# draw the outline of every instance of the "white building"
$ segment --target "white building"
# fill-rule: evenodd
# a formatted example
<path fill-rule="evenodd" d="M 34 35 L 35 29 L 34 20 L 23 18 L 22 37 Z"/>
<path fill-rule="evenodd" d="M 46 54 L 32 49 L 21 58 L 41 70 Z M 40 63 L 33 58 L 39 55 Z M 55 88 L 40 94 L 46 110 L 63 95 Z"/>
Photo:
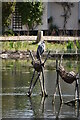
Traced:
<path fill-rule="evenodd" d="M 59 30 L 63 30 L 64 22 L 64 17 L 61 16 L 65 13 L 64 12 L 61 3 L 60 5 L 58 1 L 58 3 L 54 2 L 45 2 L 43 3 L 44 5 L 44 11 L 42 19 L 43 25 L 37 27 L 35 30 L 40 30 L 38 29 L 43 30 L 45 30 L 43 31 L 48 30 L 48 17 L 49 19 L 52 15 L 53 19 L 53 24 L 58 26 Z M 71 14 L 69 18 L 67 20 L 66 26 L 66 30 L 71 31 L 79 31 L 80 29 L 80 2 L 73 2 L 74 6 L 72 7 L 71 8 Z M 15 31 L 27 31 L 27 29 L 25 25 L 20 28 L 17 27 L 17 28 L 14 27 L 13 29 L 13 23 L 12 25 L 12 29 Z"/>

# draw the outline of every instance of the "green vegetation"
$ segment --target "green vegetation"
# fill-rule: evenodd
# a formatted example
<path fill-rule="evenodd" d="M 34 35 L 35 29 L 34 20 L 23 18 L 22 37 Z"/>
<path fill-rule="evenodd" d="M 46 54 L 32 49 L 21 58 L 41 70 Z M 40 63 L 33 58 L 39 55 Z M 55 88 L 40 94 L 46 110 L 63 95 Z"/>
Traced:
<path fill-rule="evenodd" d="M 38 27 L 36 26 L 42 24 L 42 18 L 41 18 L 43 14 L 43 6 L 42 2 L 35 2 L 35 0 L 32 1 L 34 2 L 28 1 L 30 2 L 17 2 L 16 5 L 18 8 L 18 10 L 22 17 L 22 24 L 27 26 L 28 31 L 29 29 L 33 29 L 32 30 L 36 27 Z"/>
<path fill-rule="evenodd" d="M 80 41 L 77 41 L 77 40 L 73 42 L 71 41 L 70 40 L 67 44 L 67 52 L 75 52 L 77 49 L 77 52 L 80 52 Z"/>
<path fill-rule="evenodd" d="M 13 70 L 17 69 L 15 70 L 19 71 L 23 69 L 25 70 L 22 72 L 27 71 L 25 72 L 31 71 L 31 60 L 10 60 L 6 59 L 8 60 L 2 60 L 3 68 L 5 68 L 5 67 L 9 69 Z"/>
<path fill-rule="evenodd" d="M 67 52 L 73 52 L 71 51 L 75 52 L 75 47 L 76 47 L 74 43 L 75 42 L 69 41 L 67 44 Z"/>
<path fill-rule="evenodd" d="M 54 20 L 52 16 L 48 19 L 49 31 L 49 35 L 57 35 L 59 27 L 58 29 L 58 27 L 55 23 L 54 25 L 54 21 L 52 20 Z"/>
<path fill-rule="evenodd" d="M 10 36 L 14 36 L 14 34 L 13 30 L 6 30 L 3 34 L 3 35 Z"/>
<path fill-rule="evenodd" d="M 31 44 L 34 42 L 29 42 L 23 41 L 25 42 L 16 41 L 18 42 L 3 42 L 2 45 L 2 50 L 6 50 L 6 51 L 10 50 L 14 51 L 18 51 L 21 50 L 19 51 L 26 50 L 36 50 L 37 49 L 37 45 L 35 44 Z"/>
<path fill-rule="evenodd" d="M 15 2 L 2 2 L 2 23 L 3 33 L 6 26 L 7 28 L 11 22 L 11 16 L 15 9 Z"/>
<path fill-rule="evenodd" d="M 19 42 L 3 42 L 2 45 L 2 50 L 4 50 L 8 51 L 9 50 L 16 51 L 21 50 L 19 51 L 25 50 L 29 50 L 36 51 L 37 49 L 38 44 L 33 44 L 33 42 L 25 42 L 27 41 L 22 42 L 18 41 Z M 60 51 L 64 51 L 62 50 L 66 51 L 66 44 L 65 43 L 63 44 L 51 43 L 45 42 L 46 46 L 46 51 L 50 50 L 53 51 L 57 51 L 55 50 Z"/>
<path fill-rule="evenodd" d="M 79 53 L 80 51 L 80 41 L 76 41 L 76 45 L 77 47 Z"/>
<path fill-rule="evenodd" d="M 78 50 L 76 51 L 80 51 L 80 42 L 77 41 L 76 44 L 74 42 L 70 42 L 70 40 L 68 43 L 64 42 L 65 43 L 59 43 L 49 42 L 45 42 L 46 47 L 46 51 L 50 51 L 49 50 L 55 53 L 56 51 L 59 52 L 66 52 L 71 53 L 69 52 L 75 53 L 77 48 Z M 37 49 L 38 44 L 34 44 L 34 42 L 32 41 L 20 41 L 14 42 L 10 41 L 12 42 L 3 42 L 2 45 L 2 50 L 9 51 L 9 50 L 12 51 L 25 51 L 29 50 L 36 51 Z"/>
<path fill-rule="evenodd" d="M 23 26 L 25 24 L 27 26 L 28 32 L 30 28 L 31 29 L 33 30 L 35 27 L 38 27 L 36 26 L 42 24 L 42 20 L 43 10 L 43 6 L 42 2 L 35 2 L 35 0 L 33 2 L 29 1 L 30 2 L 23 2 L 25 1 L 21 2 L 3 2 L 2 5 L 2 24 L 3 30 L 2 28 L 4 34 L 6 27 L 8 31 L 9 28 L 10 30 L 9 26 L 11 22 L 12 18 L 12 15 L 15 10 L 15 5 L 18 9 L 18 11 L 22 18 L 22 22 Z"/>

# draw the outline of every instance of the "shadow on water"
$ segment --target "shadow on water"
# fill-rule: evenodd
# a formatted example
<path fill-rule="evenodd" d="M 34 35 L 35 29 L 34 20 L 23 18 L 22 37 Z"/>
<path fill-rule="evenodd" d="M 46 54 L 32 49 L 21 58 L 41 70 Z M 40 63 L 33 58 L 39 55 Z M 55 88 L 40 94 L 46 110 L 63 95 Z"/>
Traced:
<path fill-rule="evenodd" d="M 55 66 L 55 60 L 48 60 L 45 66 L 45 72 L 44 70 L 45 76 L 45 84 L 46 90 L 49 96 L 46 98 L 40 96 L 41 89 L 40 87 L 39 80 L 37 83 L 34 89 L 33 90 L 32 96 L 29 98 L 26 94 L 29 88 L 30 80 L 32 76 L 33 72 L 33 67 L 32 69 L 30 61 L 23 60 L 16 60 L 18 61 L 12 60 L 3 60 L 2 75 L 2 117 L 5 118 L 44 118 L 48 119 L 51 118 L 57 120 L 62 119 L 66 120 L 67 117 L 67 119 L 77 120 L 78 118 L 78 114 L 79 110 L 77 111 L 74 107 L 68 106 L 64 104 L 60 105 L 59 96 L 57 92 L 56 100 L 55 104 L 52 103 L 53 99 L 54 89 L 55 91 L 56 76 L 56 72 L 54 68 L 52 70 L 52 66 L 56 67 Z M 60 82 L 64 101 L 72 100 L 74 97 L 74 82 L 72 85 L 68 85 L 68 84 L 61 80 Z M 80 61 L 65 60 L 63 63 L 64 67 L 69 71 L 69 70 L 73 70 L 80 73 Z"/>

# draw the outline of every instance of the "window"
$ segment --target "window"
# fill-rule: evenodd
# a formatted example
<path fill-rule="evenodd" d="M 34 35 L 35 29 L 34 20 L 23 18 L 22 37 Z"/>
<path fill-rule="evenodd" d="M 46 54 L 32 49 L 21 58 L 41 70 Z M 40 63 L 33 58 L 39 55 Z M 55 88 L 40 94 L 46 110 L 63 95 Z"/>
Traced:
<path fill-rule="evenodd" d="M 20 29 L 18 30 L 22 29 L 22 28 L 21 15 L 19 14 L 18 9 L 19 8 L 15 7 L 15 12 L 13 13 L 13 17 L 12 26 L 13 30 Z"/>

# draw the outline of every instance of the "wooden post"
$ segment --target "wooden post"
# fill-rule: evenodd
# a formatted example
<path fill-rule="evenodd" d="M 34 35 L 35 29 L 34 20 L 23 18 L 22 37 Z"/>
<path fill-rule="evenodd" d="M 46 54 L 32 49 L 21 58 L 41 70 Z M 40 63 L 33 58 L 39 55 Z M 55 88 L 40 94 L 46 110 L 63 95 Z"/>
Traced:
<path fill-rule="evenodd" d="M 43 31 L 41 31 L 41 40 L 43 40 Z"/>
<path fill-rule="evenodd" d="M 37 43 L 43 39 L 43 31 L 38 31 L 37 40 L 36 41 Z"/>

